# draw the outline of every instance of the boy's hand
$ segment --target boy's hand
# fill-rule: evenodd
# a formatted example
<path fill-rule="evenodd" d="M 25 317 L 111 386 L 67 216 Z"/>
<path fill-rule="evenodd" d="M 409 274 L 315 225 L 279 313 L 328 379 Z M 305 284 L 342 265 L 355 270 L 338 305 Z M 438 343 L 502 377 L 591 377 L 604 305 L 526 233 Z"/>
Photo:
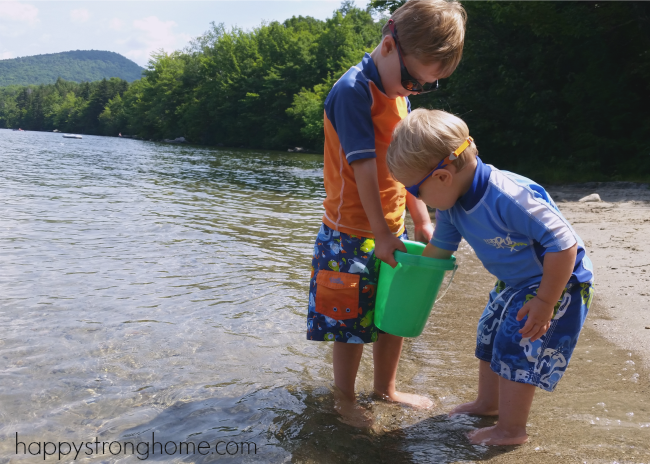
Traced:
<path fill-rule="evenodd" d="M 544 259 L 542 280 L 537 290 L 537 295 L 520 309 L 517 315 L 517 320 L 521 321 L 527 314 L 528 318 L 524 326 L 519 332 L 525 338 L 529 338 L 534 342 L 546 333 L 549 328 L 555 305 L 560 300 L 563 291 L 572 274 L 577 252 L 577 244 L 560 252 L 547 252 Z"/>
<path fill-rule="evenodd" d="M 420 225 L 415 225 L 414 232 L 414 240 L 423 243 L 429 243 L 433 235 L 434 229 L 433 225 L 429 221 L 428 223 L 424 223 Z"/>
<path fill-rule="evenodd" d="M 546 333 L 550 326 L 555 305 L 543 301 L 536 296 L 524 305 L 517 314 L 517 321 L 521 321 L 526 315 L 528 316 L 523 328 L 519 330 L 523 338 L 530 338 L 530 342 L 534 342 Z"/>
<path fill-rule="evenodd" d="M 393 268 L 395 268 L 397 264 L 394 258 L 394 251 L 397 250 L 407 253 L 405 245 L 400 239 L 389 233 L 380 237 L 375 237 L 375 256 L 382 261 L 388 264 Z"/>

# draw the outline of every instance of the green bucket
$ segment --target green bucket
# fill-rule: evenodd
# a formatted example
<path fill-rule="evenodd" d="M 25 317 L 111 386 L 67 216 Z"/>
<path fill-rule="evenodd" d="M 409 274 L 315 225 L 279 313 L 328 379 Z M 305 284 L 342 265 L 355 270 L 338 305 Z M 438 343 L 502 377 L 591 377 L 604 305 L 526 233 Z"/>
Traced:
<path fill-rule="evenodd" d="M 421 256 L 426 245 L 418 242 L 404 241 L 408 253 L 395 251 L 394 256 L 398 264 L 394 269 L 384 262 L 381 263 L 377 292 L 374 320 L 377 327 L 390 334 L 403 337 L 416 337 L 421 334 L 435 302 L 446 271 L 453 271 L 448 287 L 453 279 L 457 267 L 454 256 L 447 260 L 430 258 Z"/>

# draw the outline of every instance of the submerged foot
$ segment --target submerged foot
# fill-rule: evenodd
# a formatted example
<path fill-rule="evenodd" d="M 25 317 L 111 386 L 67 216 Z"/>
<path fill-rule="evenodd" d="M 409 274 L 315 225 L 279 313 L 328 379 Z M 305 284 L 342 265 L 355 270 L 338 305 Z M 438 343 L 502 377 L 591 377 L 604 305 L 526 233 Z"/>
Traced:
<path fill-rule="evenodd" d="M 499 428 L 497 424 L 495 426 L 478 429 L 468 433 L 467 436 L 472 444 L 483 445 L 517 445 L 525 443 L 528 441 L 528 436 L 524 430 L 512 431 L 505 431 Z"/>
<path fill-rule="evenodd" d="M 457 406 L 449 413 L 449 417 L 462 414 L 472 415 L 487 416 L 498 416 L 498 409 L 490 405 L 486 405 L 478 402 L 479 401 L 473 401 L 471 402 L 465 403 Z"/>
<path fill-rule="evenodd" d="M 378 392 L 374 392 L 378 395 L 383 399 L 387 401 L 400 403 L 419 409 L 426 409 L 430 408 L 435 404 L 432 400 L 424 396 L 402 392 L 395 391 L 391 394 L 383 394 Z"/>
<path fill-rule="evenodd" d="M 335 402 L 334 409 L 338 412 L 340 416 L 339 420 L 344 423 L 351 426 L 362 429 L 370 428 L 374 423 L 374 419 L 371 412 L 357 404 L 356 401 L 350 401 L 349 399 L 342 397 L 336 397 Z"/>

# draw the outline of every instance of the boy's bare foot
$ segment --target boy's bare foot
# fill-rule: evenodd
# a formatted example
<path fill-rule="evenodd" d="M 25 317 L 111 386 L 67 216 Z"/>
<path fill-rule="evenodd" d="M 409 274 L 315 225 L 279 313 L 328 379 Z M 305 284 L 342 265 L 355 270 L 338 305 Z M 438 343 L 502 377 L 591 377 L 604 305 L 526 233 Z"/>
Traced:
<path fill-rule="evenodd" d="M 498 416 L 498 409 L 491 405 L 486 405 L 477 401 L 473 401 L 456 406 L 448 415 L 450 417 L 462 414 L 472 415 L 489 416 Z"/>
<path fill-rule="evenodd" d="M 468 433 L 467 436 L 472 444 L 483 445 L 517 445 L 525 443 L 529 440 L 524 428 L 524 430 L 508 431 L 503 430 L 497 425 L 490 427 L 482 428 Z"/>
<path fill-rule="evenodd" d="M 420 409 L 426 409 L 430 408 L 435 404 L 432 400 L 426 397 L 419 395 L 396 391 L 391 394 L 380 393 L 376 391 L 374 392 L 383 399 L 387 401 L 402 403 L 415 408 Z"/>
<path fill-rule="evenodd" d="M 338 419 L 344 423 L 351 426 L 362 429 L 370 428 L 374 423 L 374 419 L 369 411 L 356 403 L 356 401 L 351 401 L 341 396 L 335 398 L 334 409 L 342 416 Z"/>

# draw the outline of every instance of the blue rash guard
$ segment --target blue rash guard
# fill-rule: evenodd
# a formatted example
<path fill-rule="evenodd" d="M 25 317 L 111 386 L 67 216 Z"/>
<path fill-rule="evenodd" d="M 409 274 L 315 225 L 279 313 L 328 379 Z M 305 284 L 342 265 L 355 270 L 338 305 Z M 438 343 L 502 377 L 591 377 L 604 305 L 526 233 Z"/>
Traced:
<path fill-rule="evenodd" d="M 539 284 L 542 277 L 545 252 L 558 252 L 569 248 L 578 243 L 576 262 L 569 283 L 583 283 L 593 281 L 593 266 L 586 254 L 583 242 L 563 216 L 547 192 L 538 184 L 522 176 L 486 165 L 477 156 L 477 166 L 471 188 L 449 210 L 435 212 L 437 223 L 431 242 L 436 247 L 451 251 L 456 251 L 461 240 L 465 238 L 487 270 L 510 287 L 519 289 Z"/>

